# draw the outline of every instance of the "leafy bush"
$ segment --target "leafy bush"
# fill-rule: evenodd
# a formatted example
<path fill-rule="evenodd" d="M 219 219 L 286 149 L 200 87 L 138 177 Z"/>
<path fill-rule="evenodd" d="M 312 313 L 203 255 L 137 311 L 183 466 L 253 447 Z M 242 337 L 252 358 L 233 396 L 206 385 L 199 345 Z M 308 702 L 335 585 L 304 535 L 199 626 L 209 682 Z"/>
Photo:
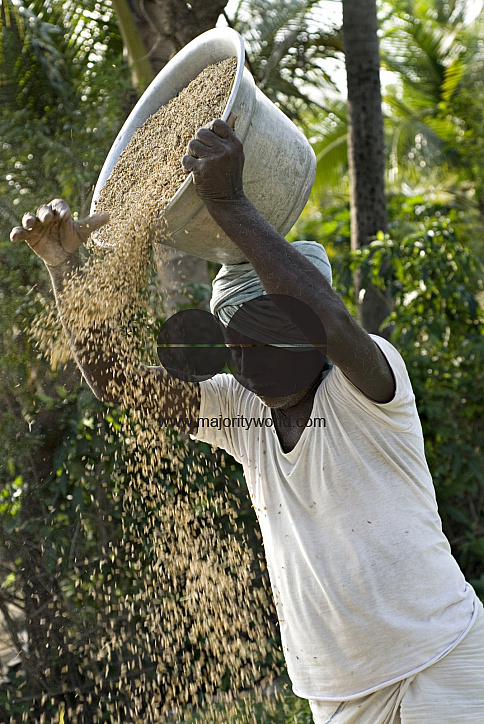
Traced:
<path fill-rule="evenodd" d="M 393 312 L 387 321 L 393 326 L 391 339 L 404 358 L 412 381 L 426 444 L 426 454 L 436 489 L 444 530 L 465 575 L 482 597 L 484 593 L 484 510 L 483 455 L 484 427 L 482 413 L 484 382 L 484 315 L 477 299 L 483 288 L 481 266 L 464 246 L 458 242 L 449 219 L 433 217 L 420 229 L 401 239 L 381 235 L 367 247 L 351 256 L 353 269 L 361 265 L 366 279 L 382 289 L 384 283 L 378 272 L 383 268 L 388 269 L 387 276 L 391 281 L 394 304 Z"/>

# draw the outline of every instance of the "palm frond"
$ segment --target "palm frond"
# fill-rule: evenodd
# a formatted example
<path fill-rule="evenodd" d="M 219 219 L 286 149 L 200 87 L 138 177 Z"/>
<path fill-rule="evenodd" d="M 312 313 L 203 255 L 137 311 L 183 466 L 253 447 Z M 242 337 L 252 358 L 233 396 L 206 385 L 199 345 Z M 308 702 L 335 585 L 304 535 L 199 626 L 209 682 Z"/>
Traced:
<path fill-rule="evenodd" d="M 105 46 L 104 40 L 110 33 L 116 38 L 116 28 L 112 10 L 106 9 L 96 0 L 83 0 L 82 5 L 72 0 L 52 0 L 48 3 L 38 0 L 2 0 L 0 16 L 0 100 L 12 107 L 16 103 L 18 108 L 29 107 L 36 117 L 42 117 L 47 107 L 51 115 L 58 108 L 65 110 L 71 107 L 73 88 L 84 82 L 87 74 L 96 72 L 95 61 Z M 92 70 L 88 67 L 91 62 Z"/>
<path fill-rule="evenodd" d="M 460 23 L 464 22 L 467 9 L 467 0 L 434 0 L 435 6 L 435 16 L 437 21 L 442 24 L 456 23 Z"/>
<path fill-rule="evenodd" d="M 336 189 L 341 188 L 341 181 L 348 170 L 348 133 L 346 104 L 340 100 L 336 100 L 328 107 L 326 116 L 320 125 L 318 134 L 313 141 L 313 148 L 316 155 L 317 163 L 315 185 L 315 191 L 321 194 L 327 193 L 328 189 Z"/>
<path fill-rule="evenodd" d="M 458 92 L 469 68 L 469 60 L 475 53 L 469 53 L 468 30 L 464 27 L 465 5 L 461 0 L 453 0 L 444 3 L 439 0 L 396 0 L 397 11 L 385 34 L 382 44 L 383 66 L 399 75 L 401 85 L 388 89 L 384 99 L 388 118 L 386 126 L 389 142 L 390 182 L 406 177 L 415 179 L 433 174 L 440 178 L 459 167 L 462 161 L 457 140 L 459 132 L 455 117 L 446 110 L 447 105 Z"/>
<path fill-rule="evenodd" d="M 5 0 L 2 4 L 0 43 L 0 99 L 11 104 L 16 102 L 18 107 L 25 107 L 27 98 L 30 106 L 39 116 L 43 114 L 45 108 L 54 108 L 61 104 L 68 104 L 71 88 L 69 66 L 65 57 L 57 45 L 62 34 L 62 27 L 50 21 L 45 21 L 35 12 L 34 3 L 27 6 L 22 0 Z"/>
<path fill-rule="evenodd" d="M 454 77 L 449 69 L 453 68 L 455 72 L 459 67 L 459 62 L 466 49 L 464 44 L 459 40 L 463 25 L 458 17 L 448 24 L 441 24 L 427 13 L 419 16 L 417 8 L 419 4 L 415 3 L 413 13 L 398 14 L 382 38 L 382 66 L 400 75 L 406 88 L 411 89 L 417 102 L 426 103 L 425 99 L 440 100 L 444 83 Z M 428 12 L 428 1 L 426 5 Z"/>
<path fill-rule="evenodd" d="M 328 190 L 328 188 L 334 189 L 341 186 L 341 180 L 348 171 L 348 133 L 342 129 L 342 134 L 317 153 L 317 166 L 315 184 L 315 190 L 321 193 Z"/>
<path fill-rule="evenodd" d="M 302 110 L 312 105 L 317 106 L 315 88 L 319 97 L 326 89 L 335 89 L 329 74 L 324 70 L 323 58 L 335 57 L 342 53 L 342 40 L 340 31 L 321 21 L 318 14 L 320 10 L 319 0 L 275 0 L 268 2 L 261 0 L 241 0 L 232 24 L 244 37 L 250 60 L 250 67 L 256 82 L 273 101 L 278 102 L 288 115 L 293 118 L 300 117 Z"/>
<path fill-rule="evenodd" d="M 0 5 L 0 132 L 4 152 L 0 157 L 0 194 L 5 202 L 0 207 L 0 225 L 3 231 L 11 219 L 10 206 L 35 209 L 42 199 L 60 195 L 78 199 L 79 208 L 85 212 L 89 205 L 89 194 L 105 149 L 109 147 L 120 116 L 119 99 L 129 84 L 122 74 L 113 73 L 113 64 L 119 64 L 123 45 L 110 7 L 96 0 L 82 0 L 82 4 L 73 0 L 1 0 Z M 69 159 L 69 163 L 60 163 L 58 159 Z"/>
<path fill-rule="evenodd" d="M 448 102 L 452 97 L 465 74 L 466 70 L 466 64 L 463 57 L 459 57 L 453 61 L 451 65 L 446 68 L 445 73 L 444 80 L 441 87 L 443 99 Z"/>

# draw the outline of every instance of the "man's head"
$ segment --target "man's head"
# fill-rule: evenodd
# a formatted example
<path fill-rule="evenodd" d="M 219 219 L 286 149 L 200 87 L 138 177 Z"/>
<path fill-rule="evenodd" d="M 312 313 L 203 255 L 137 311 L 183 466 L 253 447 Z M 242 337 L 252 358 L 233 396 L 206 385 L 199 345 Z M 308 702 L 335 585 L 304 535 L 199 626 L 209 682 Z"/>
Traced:
<path fill-rule="evenodd" d="M 223 266 L 213 283 L 211 310 L 223 325 L 226 344 L 230 347 L 241 383 L 256 394 L 264 403 L 273 408 L 287 408 L 296 404 L 318 380 L 326 363 L 326 340 L 324 328 L 316 314 L 299 300 L 281 295 L 267 295 L 252 266 L 248 262 L 240 264 Z M 294 242 L 295 247 L 316 265 L 330 283 L 332 279 L 330 263 L 323 247 L 315 242 Z"/>
<path fill-rule="evenodd" d="M 303 347 L 294 348 L 289 346 L 274 346 L 244 335 L 229 327 L 224 332 L 226 343 L 230 350 L 233 363 L 232 370 L 241 384 L 249 389 L 271 408 L 287 408 L 298 403 L 303 395 L 320 375 L 325 363 L 325 346 L 314 348 L 308 344 Z"/>

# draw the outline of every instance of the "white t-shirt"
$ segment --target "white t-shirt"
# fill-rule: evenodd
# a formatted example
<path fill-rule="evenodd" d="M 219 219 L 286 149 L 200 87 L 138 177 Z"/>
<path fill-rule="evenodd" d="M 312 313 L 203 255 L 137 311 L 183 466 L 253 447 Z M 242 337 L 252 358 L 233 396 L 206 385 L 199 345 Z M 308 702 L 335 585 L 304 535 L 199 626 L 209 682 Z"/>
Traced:
<path fill-rule="evenodd" d="M 441 527 L 433 484 L 425 458 L 422 432 L 406 367 L 398 351 L 385 339 L 372 335 L 390 363 L 396 382 L 396 393 L 391 403 L 372 403 L 335 366 L 317 389 L 310 421 L 294 449 L 287 454 L 282 451 L 269 409 L 230 375 L 221 374 L 201 383 L 201 411 L 197 438 L 224 449 L 242 464 L 252 500 L 260 524 L 288 670 L 296 694 L 305 698 L 339 701 L 358 698 L 422 670 L 444 656 L 466 635 L 477 612 L 476 596 L 457 565 Z"/>

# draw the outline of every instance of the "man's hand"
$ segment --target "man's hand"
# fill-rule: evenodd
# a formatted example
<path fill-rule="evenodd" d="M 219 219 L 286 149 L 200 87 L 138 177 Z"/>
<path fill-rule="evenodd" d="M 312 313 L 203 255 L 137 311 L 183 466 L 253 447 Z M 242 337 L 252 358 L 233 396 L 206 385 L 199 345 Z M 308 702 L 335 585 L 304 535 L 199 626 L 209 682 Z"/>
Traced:
<path fill-rule="evenodd" d="M 73 257 L 92 232 L 98 229 L 108 222 L 110 216 L 106 212 L 92 216 L 78 223 L 72 219 L 71 211 L 67 202 L 56 198 L 50 204 L 39 207 L 35 215 L 30 213 L 25 214 L 22 219 L 22 227 L 16 227 L 12 229 L 10 236 L 11 241 L 25 240 L 37 255 L 50 267 L 58 267 Z"/>
<path fill-rule="evenodd" d="M 188 146 L 187 153 L 182 160 L 183 166 L 187 172 L 192 172 L 197 193 L 204 202 L 238 200 L 244 197 L 242 178 L 244 162 L 243 146 L 229 124 L 235 122 L 235 117 L 232 113 L 228 124 L 219 119 L 215 120 L 209 128 L 201 128 Z"/>

